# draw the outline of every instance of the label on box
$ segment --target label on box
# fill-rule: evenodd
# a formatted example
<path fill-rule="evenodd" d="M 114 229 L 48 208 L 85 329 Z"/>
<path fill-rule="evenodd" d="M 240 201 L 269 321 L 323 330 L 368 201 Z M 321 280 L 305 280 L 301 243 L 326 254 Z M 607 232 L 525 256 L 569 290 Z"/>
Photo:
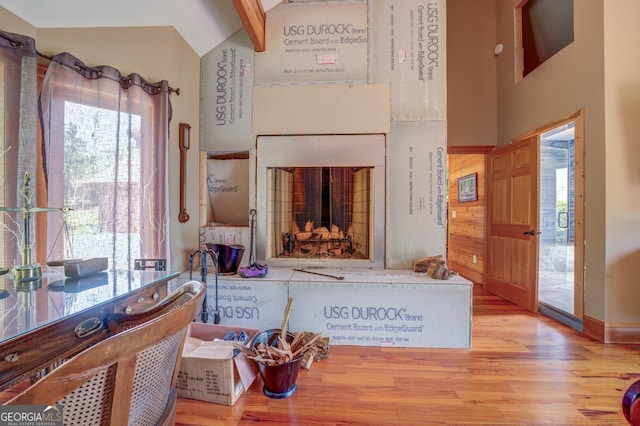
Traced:
<path fill-rule="evenodd" d="M 232 405 L 235 401 L 231 390 L 236 388 L 232 377 L 229 377 L 224 367 L 220 368 L 218 365 L 212 366 L 204 360 L 188 358 L 190 359 L 183 359 L 176 384 L 179 396 L 183 397 L 228 405 Z"/>

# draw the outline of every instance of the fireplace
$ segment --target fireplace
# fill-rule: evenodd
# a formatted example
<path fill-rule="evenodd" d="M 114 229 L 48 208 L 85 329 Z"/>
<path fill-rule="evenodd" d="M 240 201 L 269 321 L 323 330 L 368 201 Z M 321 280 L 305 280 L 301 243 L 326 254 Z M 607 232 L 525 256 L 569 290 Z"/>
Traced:
<path fill-rule="evenodd" d="M 267 136 L 258 138 L 257 151 L 257 195 L 258 219 L 256 249 L 258 257 L 278 266 L 302 266 L 315 265 L 341 267 L 384 267 L 385 140 L 383 135 L 322 135 L 318 136 Z"/>

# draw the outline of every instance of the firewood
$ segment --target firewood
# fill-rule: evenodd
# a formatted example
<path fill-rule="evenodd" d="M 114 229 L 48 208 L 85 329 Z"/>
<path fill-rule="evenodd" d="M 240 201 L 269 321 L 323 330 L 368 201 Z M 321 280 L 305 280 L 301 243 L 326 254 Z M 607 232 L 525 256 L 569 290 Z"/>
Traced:
<path fill-rule="evenodd" d="M 427 273 L 431 278 L 445 280 L 449 278 L 448 270 L 443 262 L 441 263 L 433 263 L 428 267 Z"/>
<path fill-rule="evenodd" d="M 325 227 L 319 227 L 321 228 L 316 228 L 315 227 L 314 232 L 320 234 L 320 238 L 324 240 L 326 240 L 330 239 L 330 231 Z"/>
<path fill-rule="evenodd" d="M 291 342 L 288 342 L 279 335 L 275 345 L 260 343 L 251 348 L 247 348 L 239 343 L 235 343 L 234 346 L 246 354 L 249 359 L 268 365 L 277 365 L 289 362 L 303 356 L 302 368 L 308 369 L 314 360 L 317 361 L 328 356 L 329 346 L 329 338 L 322 338 L 321 333 L 301 332 L 296 332 Z"/>
<path fill-rule="evenodd" d="M 446 263 L 442 255 L 436 255 L 438 256 L 427 257 L 414 260 L 413 267 L 414 272 L 424 272 L 432 278 L 442 280 L 447 280 L 456 273 L 450 270 L 446 267 Z"/>
<path fill-rule="evenodd" d="M 431 264 L 436 263 L 440 263 L 440 262 L 444 263 L 444 259 L 442 255 L 436 255 L 438 256 L 424 257 L 426 258 L 417 259 L 413 261 L 413 272 L 427 272 Z"/>
<path fill-rule="evenodd" d="M 335 239 L 342 238 L 341 233 L 342 235 L 342 232 L 339 227 L 334 224 L 331 227 L 331 229 L 330 238 Z"/>

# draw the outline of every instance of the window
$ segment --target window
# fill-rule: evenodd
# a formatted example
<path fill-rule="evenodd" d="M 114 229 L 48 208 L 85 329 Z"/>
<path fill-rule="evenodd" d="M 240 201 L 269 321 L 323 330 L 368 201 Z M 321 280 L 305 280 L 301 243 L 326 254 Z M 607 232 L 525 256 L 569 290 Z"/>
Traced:
<path fill-rule="evenodd" d="M 142 178 L 140 140 L 142 116 L 129 114 L 120 114 L 116 111 L 70 101 L 64 101 L 64 139 L 63 154 L 64 174 L 62 179 L 64 195 L 59 204 L 72 210 L 62 216 L 62 224 L 65 239 L 64 258 L 80 257 L 85 258 L 110 256 L 114 250 L 118 255 L 117 264 L 128 264 L 127 256 L 134 258 L 142 258 L 141 247 L 138 243 L 127 247 L 129 241 L 141 241 L 139 224 L 129 227 L 124 221 L 136 220 L 129 217 L 130 212 L 133 218 L 139 217 L 141 200 L 140 195 Z M 118 202 L 124 196 L 128 198 L 127 202 Z"/>
<path fill-rule="evenodd" d="M 565 47 L 574 41 L 573 0 L 523 0 L 515 9 L 516 47 L 518 68 L 518 79 L 523 78 Z"/>
<path fill-rule="evenodd" d="M 0 31 L 0 229 L 4 243 L 0 251 L 0 269 L 22 266 L 36 267 L 45 262 L 70 258 L 108 257 L 110 269 L 131 270 L 134 258 L 168 258 L 168 210 L 167 143 L 171 110 L 168 81 L 149 83 L 136 73 L 124 77 L 114 68 L 108 66 L 88 67 L 67 52 L 51 57 L 48 68 L 38 66 L 34 39 Z"/>

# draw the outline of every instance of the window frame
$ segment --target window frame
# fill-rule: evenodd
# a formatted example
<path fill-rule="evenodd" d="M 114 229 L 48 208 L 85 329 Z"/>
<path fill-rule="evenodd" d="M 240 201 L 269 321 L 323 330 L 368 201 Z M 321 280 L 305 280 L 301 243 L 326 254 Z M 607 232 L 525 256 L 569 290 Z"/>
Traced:
<path fill-rule="evenodd" d="M 572 36 L 570 41 L 554 50 L 554 52 L 546 58 L 543 58 L 529 70 L 525 69 L 525 45 L 536 45 L 534 40 L 527 42 L 525 39 L 531 31 L 525 31 L 524 26 L 523 10 L 528 3 L 536 0 L 521 0 L 514 10 L 514 31 L 515 79 L 516 83 L 520 81 L 533 72 L 541 66 L 552 57 L 571 44 L 575 41 L 575 29 L 574 25 L 575 19 L 575 5 L 574 0 L 571 0 L 572 4 L 572 11 L 571 15 L 572 25 Z"/>

